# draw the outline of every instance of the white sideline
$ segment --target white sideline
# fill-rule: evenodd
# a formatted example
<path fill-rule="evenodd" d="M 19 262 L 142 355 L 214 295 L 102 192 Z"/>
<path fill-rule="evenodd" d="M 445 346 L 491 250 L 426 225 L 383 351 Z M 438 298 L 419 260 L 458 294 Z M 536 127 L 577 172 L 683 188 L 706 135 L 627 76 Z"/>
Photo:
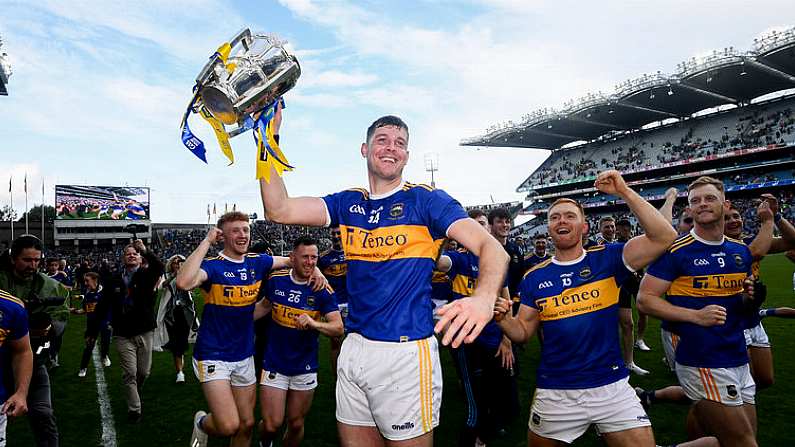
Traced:
<path fill-rule="evenodd" d="M 101 425 L 102 429 L 101 440 L 102 447 L 116 447 L 117 443 L 114 421 L 104 374 L 104 368 L 98 347 L 93 351 L 92 358 L 95 371 L 95 377 L 97 389 L 97 396 L 101 417 Z"/>

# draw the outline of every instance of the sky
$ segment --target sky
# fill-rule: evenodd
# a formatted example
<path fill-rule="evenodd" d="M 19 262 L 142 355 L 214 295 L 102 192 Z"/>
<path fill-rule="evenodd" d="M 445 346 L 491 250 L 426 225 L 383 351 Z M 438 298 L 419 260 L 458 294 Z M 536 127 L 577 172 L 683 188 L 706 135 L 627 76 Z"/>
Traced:
<path fill-rule="evenodd" d="M 560 107 L 565 101 L 598 91 L 611 94 L 616 83 L 658 70 L 671 74 L 678 62 L 729 46 L 750 50 L 754 38 L 767 30 L 794 25 L 795 3 L 790 0 L 755 1 L 718 0 L 649 2 L 645 1 L 445 0 L 387 1 L 302 0 L 224 1 L 220 0 L 120 1 L 0 1 L 0 33 L 13 68 L 8 97 L 0 97 L 0 185 L 12 178 L 15 209 L 24 209 L 23 176 L 28 177 L 30 207 L 42 202 L 41 185 L 45 185 L 44 203 L 54 204 L 54 184 L 150 186 L 152 221 L 206 223 L 208 203 L 263 214 L 255 173 L 256 150 L 250 133 L 231 139 L 237 162 L 229 167 L 208 125 L 193 114 L 190 127 L 206 143 L 208 164 L 204 164 L 181 145 L 179 125 L 198 73 L 211 53 L 243 27 L 280 36 L 299 59 L 303 71 L 296 87 L 287 93 L 280 145 L 296 170 L 284 176 L 290 195 L 322 195 L 351 187 L 366 187 L 366 165 L 359 152 L 367 126 L 381 115 L 396 114 L 410 125 L 410 160 L 403 177 L 412 182 L 430 183 L 424 158 L 439 157 L 435 183 L 465 205 L 522 200 L 516 188 L 548 155 L 548 151 L 512 148 L 478 150 L 459 146 L 461 139 L 483 134 L 486 128 L 544 107 Z M 0 186 L 0 207 L 9 203 L 8 187 Z"/>

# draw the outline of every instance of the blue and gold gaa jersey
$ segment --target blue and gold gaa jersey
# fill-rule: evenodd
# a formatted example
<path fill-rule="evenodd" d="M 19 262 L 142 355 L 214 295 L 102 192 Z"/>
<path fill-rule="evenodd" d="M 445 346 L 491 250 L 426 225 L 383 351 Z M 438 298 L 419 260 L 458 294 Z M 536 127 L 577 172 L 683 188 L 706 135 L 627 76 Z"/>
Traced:
<path fill-rule="evenodd" d="M 431 298 L 436 300 L 447 301 L 452 300 L 452 291 L 451 280 L 447 273 L 436 270 L 434 270 L 432 274 L 431 283 Z"/>
<path fill-rule="evenodd" d="M 453 300 L 471 296 L 477 286 L 477 282 L 479 269 L 479 258 L 469 251 L 465 252 L 449 251 L 444 254 L 449 256 L 452 262 L 452 267 L 448 273 L 452 279 L 452 290 Z M 502 339 L 503 334 L 498 324 L 492 319 L 484 327 L 474 342 L 496 350 Z M 507 288 L 507 276 L 503 286 Z"/>
<path fill-rule="evenodd" d="M 240 361 L 254 354 L 253 311 L 262 280 L 266 278 L 273 265 L 273 258 L 265 254 L 248 254 L 240 261 L 234 261 L 222 255 L 205 259 L 200 266 L 207 273 L 208 279 L 201 287 L 205 293 L 205 303 L 193 355 L 196 360 L 214 360 L 230 362 Z"/>
<path fill-rule="evenodd" d="M 630 273 L 623 261 L 623 242 L 589 248 L 577 261 L 559 262 L 553 258 L 539 264 L 527 272 L 520 286 L 520 302 L 539 311 L 541 335 L 541 359 L 537 371 L 537 387 L 547 389 L 582 389 L 598 387 L 615 382 L 628 376 L 622 357 L 618 337 L 618 314 L 619 288 Z"/>
<path fill-rule="evenodd" d="M 4 359 L 0 367 L 0 377 L 4 376 L 6 372 L 5 368 L 11 368 L 10 355 L 10 351 L 7 346 L 7 342 L 17 340 L 28 334 L 28 316 L 22 301 L 4 291 L 0 290 L 0 359 Z M 7 390 L 5 386 L 8 382 L 0 379 L 0 404 L 5 402 L 13 390 Z"/>
<path fill-rule="evenodd" d="M 349 190 L 323 197 L 333 226 L 340 226 L 343 247 L 348 265 L 348 284 L 349 305 L 348 330 L 372 340 L 397 342 L 422 339 L 433 335 L 431 292 L 431 277 L 440 245 L 450 226 L 458 220 L 468 217 L 459 203 L 444 192 L 427 186 L 406 183 L 386 195 L 372 196 L 364 189 Z"/>
<path fill-rule="evenodd" d="M 272 320 L 268 326 L 267 343 L 263 360 L 263 369 L 290 376 L 315 372 L 318 368 L 318 331 L 298 329 L 295 320 L 300 314 L 306 314 L 316 320 L 339 309 L 333 291 L 329 288 L 315 292 L 305 283 L 294 282 L 288 271 L 279 271 L 272 274 L 265 287 L 265 297 L 273 304 L 270 316 Z"/>
<path fill-rule="evenodd" d="M 325 253 L 318 259 L 317 266 L 326 278 L 334 291 L 337 303 L 348 303 L 347 290 L 347 264 L 345 258 L 344 251 L 332 249 Z"/>
<path fill-rule="evenodd" d="M 681 339 L 676 350 L 676 361 L 685 366 L 712 368 L 726 368 L 740 366 L 749 363 L 743 331 L 744 325 L 743 283 L 751 271 L 752 259 L 749 249 L 743 242 L 727 238 L 721 242 L 705 241 L 692 232 L 677 239 L 667 251 L 648 268 L 647 274 L 672 283 L 667 293 L 667 299 L 674 305 L 692 309 L 700 309 L 711 304 L 720 305 L 726 309 L 727 317 L 725 324 L 711 327 L 705 327 L 690 323 L 678 322 L 668 322 L 669 331 L 679 335 Z"/>

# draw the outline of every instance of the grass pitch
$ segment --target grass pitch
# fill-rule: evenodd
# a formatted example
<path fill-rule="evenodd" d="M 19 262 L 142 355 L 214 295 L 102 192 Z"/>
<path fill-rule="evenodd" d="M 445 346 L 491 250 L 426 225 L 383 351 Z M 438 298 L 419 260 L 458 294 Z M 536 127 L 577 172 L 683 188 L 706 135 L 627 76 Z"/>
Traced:
<path fill-rule="evenodd" d="M 176 385 L 170 353 L 154 352 L 152 372 L 143 392 L 143 420 L 137 424 L 128 424 L 117 354 L 113 346 L 111 352 L 112 366 L 104 370 L 113 411 L 118 446 L 188 446 L 192 427 L 192 416 L 197 409 L 207 409 L 203 396 L 186 355 L 186 384 Z M 84 316 L 73 315 L 68 325 L 61 354 L 61 367 L 51 373 L 53 401 L 63 446 L 100 446 L 101 424 L 93 366 L 89 366 L 89 375 L 82 379 L 77 377 L 80 356 L 83 348 Z M 789 335 L 795 325 L 795 321 L 776 318 L 765 318 L 764 324 L 772 342 L 777 384 L 757 395 L 757 408 L 759 424 L 759 444 L 763 446 L 791 446 L 790 434 L 795 433 L 795 403 L 791 400 L 795 395 L 795 339 Z M 307 418 L 305 446 L 337 446 L 334 412 L 334 386 L 328 360 L 328 339 L 321 337 L 319 383 L 311 412 Z M 444 392 L 440 426 L 435 432 L 435 446 L 454 446 L 465 416 L 463 394 L 459 385 L 449 352 L 443 349 Z M 507 437 L 488 444 L 492 446 L 526 446 L 526 431 L 530 399 L 534 385 L 534 374 L 539 355 L 538 341 L 531 340 L 520 357 L 521 369 L 519 380 L 521 414 L 511 422 Z M 631 376 L 630 382 L 634 387 L 657 388 L 675 383 L 675 378 L 663 364 L 658 321 L 651 318 L 646 338 L 652 352 L 635 352 L 636 363 L 653 373 L 646 377 Z M 770 291 L 765 307 L 787 306 L 795 307 L 792 280 L 794 265 L 782 255 L 773 255 L 762 262 L 762 277 Z M 657 444 L 666 445 L 685 441 L 684 423 L 688 405 L 657 404 L 650 411 Z M 31 431 L 26 418 L 8 423 L 8 446 L 34 446 Z M 590 431 L 574 446 L 605 445 Z M 229 441 L 216 439 L 210 441 L 210 446 L 227 446 Z"/>

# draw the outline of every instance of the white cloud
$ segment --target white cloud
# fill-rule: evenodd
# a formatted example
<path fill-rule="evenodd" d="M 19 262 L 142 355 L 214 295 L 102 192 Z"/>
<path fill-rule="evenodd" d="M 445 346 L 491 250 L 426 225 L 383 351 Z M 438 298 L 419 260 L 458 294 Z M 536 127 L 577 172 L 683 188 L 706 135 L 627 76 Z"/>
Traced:
<path fill-rule="evenodd" d="M 335 70 L 330 70 L 317 73 L 313 76 L 304 76 L 309 79 L 302 80 L 302 87 L 339 87 L 344 88 L 359 87 L 372 84 L 379 80 L 378 76 L 371 74 L 356 71 L 346 72 Z"/>

